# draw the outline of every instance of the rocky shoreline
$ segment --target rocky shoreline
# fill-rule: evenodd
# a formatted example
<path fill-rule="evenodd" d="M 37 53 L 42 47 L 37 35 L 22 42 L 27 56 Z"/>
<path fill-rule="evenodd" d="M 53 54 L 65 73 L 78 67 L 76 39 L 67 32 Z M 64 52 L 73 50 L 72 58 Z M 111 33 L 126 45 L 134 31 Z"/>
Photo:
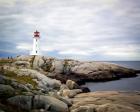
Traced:
<path fill-rule="evenodd" d="M 71 108 L 70 107 L 71 112 L 139 112 L 140 110 L 140 91 L 131 92 L 117 91 L 96 91 L 98 92 L 84 93 L 76 95 L 73 99 L 73 104 Z"/>
<path fill-rule="evenodd" d="M 140 101 L 137 99 L 140 99 L 140 92 L 132 92 L 130 93 L 113 91 L 107 92 L 91 92 L 88 88 L 78 86 L 85 82 L 90 81 L 101 81 L 116 80 L 125 77 L 135 77 L 139 71 L 122 67 L 114 64 L 102 62 L 80 62 L 80 61 L 65 59 L 67 60 L 62 60 L 49 57 L 39 56 L 18 56 L 11 59 L 0 59 L 0 112 L 60 112 L 118 112 L 125 112 L 127 111 L 136 112 L 140 111 Z M 128 97 L 125 100 L 124 97 Z M 127 104 L 127 107 L 123 106 Z"/>

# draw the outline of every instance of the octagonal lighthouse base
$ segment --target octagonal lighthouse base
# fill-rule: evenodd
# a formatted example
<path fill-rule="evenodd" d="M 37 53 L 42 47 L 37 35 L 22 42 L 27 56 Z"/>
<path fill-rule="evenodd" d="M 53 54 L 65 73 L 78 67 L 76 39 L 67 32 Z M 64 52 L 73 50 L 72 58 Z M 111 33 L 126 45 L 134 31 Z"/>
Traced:
<path fill-rule="evenodd" d="M 41 55 L 41 53 L 40 52 L 32 51 L 31 50 L 30 55 Z"/>

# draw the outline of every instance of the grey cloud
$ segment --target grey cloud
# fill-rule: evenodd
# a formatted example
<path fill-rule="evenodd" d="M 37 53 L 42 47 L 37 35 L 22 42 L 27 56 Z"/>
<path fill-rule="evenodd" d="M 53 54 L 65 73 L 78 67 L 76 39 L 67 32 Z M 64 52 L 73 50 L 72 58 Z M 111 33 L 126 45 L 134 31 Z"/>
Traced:
<path fill-rule="evenodd" d="M 0 7 L 0 21 L 1 25 L 0 30 L 0 38 L 3 38 L 3 41 L 6 42 L 13 43 L 14 48 L 11 49 L 16 50 L 17 43 L 21 43 L 32 44 L 32 34 L 34 30 L 38 29 L 41 33 L 41 43 L 44 50 L 52 55 L 56 54 L 55 55 L 59 57 L 64 57 L 65 54 L 69 57 L 79 57 L 85 59 L 90 59 L 94 58 L 99 59 L 115 59 L 117 58 L 112 56 L 102 53 L 107 51 L 107 47 L 105 50 L 104 45 L 110 48 L 112 47 L 117 48 L 116 53 L 118 49 L 122 49 L 127 50 L 124 48 L 128 45 L 133 47 L 134 54 L 138 54 L 140 52 L 138 48 L 140 41 L 139 34 L 140 36 L 140 20 L 139 22 L 140 17 L 140 13 L 139 0 L 111 0 L 97 0 L 99 1 L 87 0 L 43 0 L 37 1 L 35 2 L 31 0 L 17 0 L 13 6 L 9 7 L 5 5 Z M 81 53 L 89 54 L 88 56 L 78 55 L 70 53 L 72 50 Z M 134 59 L 136 57 L 127 57 L 130 59 Z M 120 59 L 125 59 L 124 57 L 120 57 Z M 113 52 L 111 48 L 109 52 Z M 2 43 L 0 46 L 4 46 Z M 11 46 L 7 46 L 8 49 Z"/>

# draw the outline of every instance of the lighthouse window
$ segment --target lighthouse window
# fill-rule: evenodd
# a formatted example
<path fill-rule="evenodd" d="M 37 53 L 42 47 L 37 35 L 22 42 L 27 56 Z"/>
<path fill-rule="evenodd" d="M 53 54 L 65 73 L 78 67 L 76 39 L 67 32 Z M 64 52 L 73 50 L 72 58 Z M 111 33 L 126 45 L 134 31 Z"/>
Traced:
<path fill-rule="evenodd" d="M 37 54 L 37 51 L 36 52 Z"/>
<path fill-rule="evenodd" d="M 37 38 L 36 41 L 37 43 Z"/>

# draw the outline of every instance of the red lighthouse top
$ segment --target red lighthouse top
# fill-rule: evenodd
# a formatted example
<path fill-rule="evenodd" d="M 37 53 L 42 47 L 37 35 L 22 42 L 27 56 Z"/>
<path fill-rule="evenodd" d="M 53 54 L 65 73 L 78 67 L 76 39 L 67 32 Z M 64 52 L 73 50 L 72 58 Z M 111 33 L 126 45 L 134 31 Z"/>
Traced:
<path fill-rule="evenodd" d="M 37 31 L 37 29 L 34 33 L 34 38 L 40 38 L 40 32 Z"/>

